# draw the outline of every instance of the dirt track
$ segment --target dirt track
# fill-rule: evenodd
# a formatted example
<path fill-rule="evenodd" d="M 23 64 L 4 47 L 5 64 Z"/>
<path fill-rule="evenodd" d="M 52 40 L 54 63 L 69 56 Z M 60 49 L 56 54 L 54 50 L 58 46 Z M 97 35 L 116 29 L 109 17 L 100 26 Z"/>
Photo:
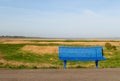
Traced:
<path fill-rule="evenodd" d="M 0 69 L 0 81 L 120 81 L 120 68 L 117 68 L 113 69 L 65 69 L 67 70 L 61 69 L 45 69 L 29 70 L 12 70 L 4 69 Z"/>

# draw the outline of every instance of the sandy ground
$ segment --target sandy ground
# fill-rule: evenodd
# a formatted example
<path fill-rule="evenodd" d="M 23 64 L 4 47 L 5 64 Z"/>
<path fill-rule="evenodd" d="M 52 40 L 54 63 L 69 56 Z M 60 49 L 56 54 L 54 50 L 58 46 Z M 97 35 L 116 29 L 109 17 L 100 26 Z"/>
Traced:
<path fill-rule="evenodd" d="M 120 68 L 114 68 L 110 69 L 108 68 L 106 69 L 44 69 L 28 70 L 16 70 L 4 69 L 0 69 L 0 81 L 120 81 Z"/>

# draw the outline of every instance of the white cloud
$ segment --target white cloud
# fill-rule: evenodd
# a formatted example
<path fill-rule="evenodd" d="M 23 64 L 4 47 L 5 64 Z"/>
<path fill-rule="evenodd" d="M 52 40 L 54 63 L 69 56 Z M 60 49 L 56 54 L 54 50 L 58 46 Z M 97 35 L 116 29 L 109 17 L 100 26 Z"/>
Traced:
<path fill-rule="evenodd" d="M 95 12 L 91 10 L 87 9 L 85 10 L 83 10 L 83 14 L 89 16 L 97 16 L 99 15 Z"/>

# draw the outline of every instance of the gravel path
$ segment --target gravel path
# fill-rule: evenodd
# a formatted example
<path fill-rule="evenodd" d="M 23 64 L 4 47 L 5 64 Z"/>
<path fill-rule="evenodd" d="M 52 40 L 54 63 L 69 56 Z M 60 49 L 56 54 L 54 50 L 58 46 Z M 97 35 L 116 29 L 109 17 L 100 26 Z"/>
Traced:
<path fill-rule="evenodd" d="M 114 68 L 110 69 L 106 68 L 108 69 L 44 69 L 28 70 L 18 70 L 4 69 L 0 69 L 0 81 L 120 81 L 120 68 Z"/>

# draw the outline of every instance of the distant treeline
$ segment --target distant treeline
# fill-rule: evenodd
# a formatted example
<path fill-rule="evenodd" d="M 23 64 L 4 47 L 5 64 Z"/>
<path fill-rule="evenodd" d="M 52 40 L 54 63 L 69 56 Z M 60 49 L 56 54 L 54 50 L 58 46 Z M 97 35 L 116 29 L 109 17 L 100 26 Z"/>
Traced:
<path fill-rule="evenodd" d="M 0 37 L 1 38 L 22 38 L 35 39 L 46 39 L 48 38 L 37 37 L 33 37 L 21 36 L 13 36 L 3 35 L 1 36 Z"/>
<path fill-rule="evenodd" d="M 1 37 L 0 35 L 0 38 L 27 38 L 24 36 L 6 36 L 2 35 Z"/>

